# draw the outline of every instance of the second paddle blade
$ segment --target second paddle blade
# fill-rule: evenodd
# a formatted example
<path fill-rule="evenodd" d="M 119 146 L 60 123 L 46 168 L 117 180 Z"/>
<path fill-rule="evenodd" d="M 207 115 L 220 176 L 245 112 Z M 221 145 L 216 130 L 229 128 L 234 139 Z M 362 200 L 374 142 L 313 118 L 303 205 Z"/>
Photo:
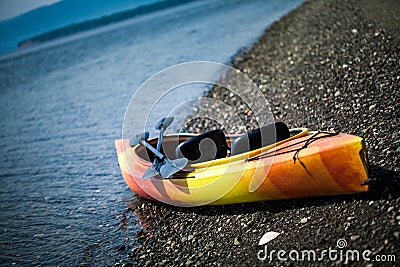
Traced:
<path fill-rule="evenodd" d="M 161 130 L 162 128 L 165 129 L 173 122 L 174 118 L 175 117 L 167 117 L 163 118 L 159 121 L 157 123 L 155 127 L 156 130 Z"/>
<path fill-rule="evenodd" d="M 160 169 L 160 173 L 163 178 L 168 178 L 174 174 L 182 170 L 187 166 L 189 162 L 188 159 L 184 158 L 180 158 L 178 159 L 172 160 L 162 165 Z"/>
<path fill-rule="evenodd" d="M 142 177 L 143 182 L 144 181 L 152 177 L 159 175 L 159 173 L 154 166 L 155 165 L 151 165 L 144 173 Z"/>

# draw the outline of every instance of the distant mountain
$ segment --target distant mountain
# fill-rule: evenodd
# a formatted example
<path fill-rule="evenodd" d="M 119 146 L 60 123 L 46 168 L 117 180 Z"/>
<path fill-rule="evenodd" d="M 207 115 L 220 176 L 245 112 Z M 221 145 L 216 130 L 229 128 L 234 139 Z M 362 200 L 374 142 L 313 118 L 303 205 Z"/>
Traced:
<path fill-rule="evenodd" d="M 197 0 L 166 0 L 154 3 L 138 7 L 125 11 L 118 12 L 95 19 L 82 22 L 75 23 L 55 30 L 26 39 L 18 43 L 18 48 L 28 47 L 33 45 L 48 41 L 61 37 L 77 33 L 83 31 L 93 29 L 102 26 L 121 21 L 132 18 L 136 16 L 150 13 L 159 10 L 165 9 L 185 3 Z"/>
<path fill-rule="evenodd" d="M 52 5 L 39 8 L 26 13 L 11 19 L 0 22 L 0 55 L 9 52 L 17 48 L 18 42 L 58 29 L 65 27 L 72 24 L 76 24 L 126 10 L 130 10 L 163 1 L 161 0 L 76 0 L 63 0 Z"/>

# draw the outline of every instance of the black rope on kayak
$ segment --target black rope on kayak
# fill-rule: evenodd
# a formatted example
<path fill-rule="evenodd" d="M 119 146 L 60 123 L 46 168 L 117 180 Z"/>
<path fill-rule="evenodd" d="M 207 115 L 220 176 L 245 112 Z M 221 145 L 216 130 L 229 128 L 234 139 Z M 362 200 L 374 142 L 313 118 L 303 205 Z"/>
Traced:
<path fill-rule="evenodd" d="M 259 159 L 269 157 L 295 152 L 294 157 L 293 155 L 294 165 L 298 159 L 301 164 L 301 162 L 299 158 L 299 152 L 303 149 L 307 148 L 311 143 L 315 141 L 323 138 L 335 136 L 339 134 L 340 133 L 334 132 L 318 131 L 318 132 L 310 136 L 308 139 L 299 141 L 294 143 L 293 144 L 282 147 L 273 151 L 269 151 L 264 153 L 260 155 L 258 155 L 252 158 L 246 159 L 246 161 L 258 160 Z M 276 153 L 277 152 L 297 145 L 303 143 L 305 144 L 301 147 L 296 149 L 289 150 L 284 152 Z M 317 136 L 321 134 L 325 134 L 321 136 Z"/>
<path fill-rule="evenodd" d="M 293 155 L 294 164 L 296 163 L 296 159 L 298 159 L 300 162 L 299 156 L 299 152 L 303 149 L 307 148 L 309 144 L 310 144 L 315 141 L 326 137 L 331 137 L 339 134 L 336 132 L 332 132 L 320 131 L 316 132 L 318 133 L 313 134 L 310 138 L 306 140 L 305 144 L 295 152 L 294 157 Z M 320 133 L 325 134 L 325 136 L 321 136 L 317 137 L 317 135 L 322 134 Z"/>

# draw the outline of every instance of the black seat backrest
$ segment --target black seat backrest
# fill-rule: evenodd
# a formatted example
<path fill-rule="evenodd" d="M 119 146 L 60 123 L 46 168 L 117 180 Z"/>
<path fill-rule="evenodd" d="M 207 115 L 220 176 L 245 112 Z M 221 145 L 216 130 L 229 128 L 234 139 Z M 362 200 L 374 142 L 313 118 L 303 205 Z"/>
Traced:
<path fill-rule="evenodd" d="M 217 159 L 226 157 L 228 148 L 225 135 L 222 130 L 214 130 L 194 137 L 180 144 L 176 149 L 176 155 L 178 158 L 183 156 L 191 161 L 192 163 L 201 162 Z"/>
<path fill-rule="evenodd" d="M 276 122 L 276 123 L 264 126 L 260 128 L 254 130 L 240 137 L 233 142 L 231 148 L 231 155 L 237 155 L 242 153 L 247 152 L 266 146 L 270 145 L 283 140 L 289 138 L 290 136 L 289 130 L 286 124 L 282 122 Z"/>

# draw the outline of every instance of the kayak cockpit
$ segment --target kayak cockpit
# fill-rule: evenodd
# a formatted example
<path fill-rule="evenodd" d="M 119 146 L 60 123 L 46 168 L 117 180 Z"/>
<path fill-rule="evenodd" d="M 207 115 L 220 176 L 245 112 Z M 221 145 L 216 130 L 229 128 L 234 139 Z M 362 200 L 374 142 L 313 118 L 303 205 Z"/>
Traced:
<path fill-rule="evenodd" d="M 212 165 L 216 165 L 224 163 L 226 158 L 230 158 L 230 161 L 234 160 L 243 159 L 255 153 L 257 154 L 261 152 L 269 149 L 284 142 L 307 135 L 308 131 L 304 128 L 289 129 L 287 134 L 277 138 L 278 142 L 273 142 L 269 141 L 265 146 L 259 147 L 255 147 L 257 145 L 253 138 L 249 140 L 248 135 L 241 135 L 237 134 L 233 135 L 224 135 L 224 142 L 222 142 L 220 137 L 217 141 L 216 138 L 208 138 L 210 132 L 206 133 L 206 138 L 200 135 L 185 133 L 165 135 L 163 138 L 162 144 L 160 152 L 170 160 L 174 160 L 185 156 L 189 159 L 192 166 L 198 166 L 200 167 L 205 163 L 213 161 Z M 143 145 L 138 145 L 133 148 L 136 155 L 145 161 L 152 162 L 156 159 L 156 156 Z M 147 141 L 152 147 L 157 148 L 158 138 L 152 138 Z M 246 146 L 242 144 L 246 142 L 249 142 L 250 149 L 246 151 Z M 186 152 L 182 154 L 180 148 L 186 148 Z M 234 147 L 235 143 L 240 145 L 240 149 Z M 192 149 L 192 153 L 188 155 L 188 151 L 190 152 Z M 185 147 L 186 144 L 190 144 Z"/>

